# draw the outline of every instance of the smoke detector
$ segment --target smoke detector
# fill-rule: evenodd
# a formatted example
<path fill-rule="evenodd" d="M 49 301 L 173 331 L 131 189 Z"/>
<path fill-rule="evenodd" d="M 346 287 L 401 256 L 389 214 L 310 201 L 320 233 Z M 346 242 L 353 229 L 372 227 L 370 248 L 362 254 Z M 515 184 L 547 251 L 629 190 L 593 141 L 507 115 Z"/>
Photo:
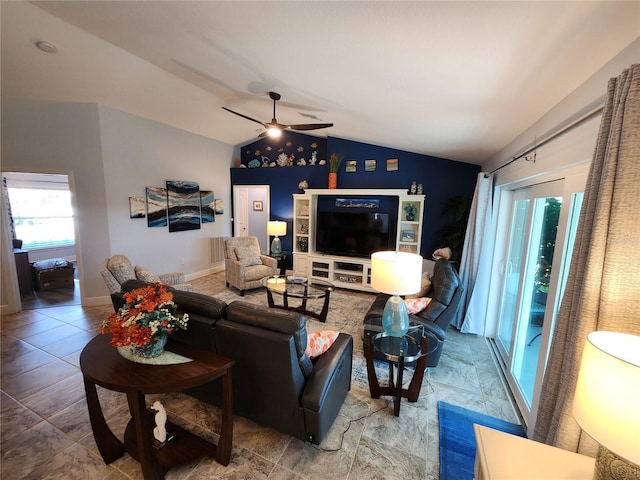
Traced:
<path fill-rule="evenodd" d="M 36 47 L 46 53 L 54 53 L 57 51 L 57 47 L 52 43 L 44 40 L 40 40 L 35 43 Z"/>

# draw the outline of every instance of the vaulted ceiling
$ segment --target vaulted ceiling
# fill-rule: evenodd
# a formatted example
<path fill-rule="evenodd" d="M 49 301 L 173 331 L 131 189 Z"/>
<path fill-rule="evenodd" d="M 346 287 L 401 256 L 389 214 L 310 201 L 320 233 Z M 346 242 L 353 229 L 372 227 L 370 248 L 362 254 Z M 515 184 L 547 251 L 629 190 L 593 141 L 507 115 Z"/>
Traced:
<path fill-rule="evenodd" d="M 590 1 L 553 2 L 524 1 L 358 2 L 328 1 L 317 2 L 127 1 L 71 1 L 1 2 L 2 103 L 47 102 L 95 102 L 235 145 L 250 141 L 262 131 L 259 125 L 224 111 L 222 105 L 266 122 L 273 116 L 268 91 L 281 93 L 276 116 L 281 123 L 333 122 L 333 127 L 311 133 L 339 137 L 472 163 L 483 163 L 552 108 L 640 35 L 640 2 Z M 34 46 L 41 39 L 56 45 L 57 52 L 48 55 Z"/>

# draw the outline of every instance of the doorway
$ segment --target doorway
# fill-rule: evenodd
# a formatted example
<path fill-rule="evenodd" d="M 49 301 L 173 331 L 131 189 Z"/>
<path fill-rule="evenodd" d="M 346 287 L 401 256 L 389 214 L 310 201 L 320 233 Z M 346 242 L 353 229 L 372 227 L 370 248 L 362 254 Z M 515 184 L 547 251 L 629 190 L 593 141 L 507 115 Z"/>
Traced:
<path fill-rule="evenodd" d="M 17 172 L 3 172 L 3 190 L 5 197 L 5 208 L 9 221 L 9 227 L 2 240 L 14 243 L 12 255 L 16 265 L 16 276 L 11 283 L 19 292 L 20 305 L 17 310 L 25 310 L 55 306 L 81 305 L 81 298 L 76 257 L 75 220 L 71 188 L 68 175 L 60 174 Z M 73 266 L 73 281 L 69 285 L 69 277 L 49 281 L 44 285 L 38 285 L 38 280 L 32 273 L 32 265 L 37 262 L 53 263 L 51 259 L 59 259 L 55 264 L 62 265 L 67 262 Z M 61 287 L 54 287 L 58 281 Z"/>
<path fill-rule="evenodd" d="M 580 179 L 564 179 L 503 192 L 501 199 L 508 206 L 507 225 L 503 238 L 505 255 L 500 262 L 502 283 L 500 287 L 501 297 L 495 346 L 501 361 L 508 384 L 529 431 L 533 429 L 537 405 L 553 329 L 566 281 L 579 214 L 581 208 L 584 184 Z"/>
<path fill-rule="evenodd" d="M 267 223 L 270 218 L 270 185 L 238 185 L 233 187 L 233 236 L 256 236 L 259 242 L 261 252 L 269 252 L 269 241 L 267 233 Z"/>

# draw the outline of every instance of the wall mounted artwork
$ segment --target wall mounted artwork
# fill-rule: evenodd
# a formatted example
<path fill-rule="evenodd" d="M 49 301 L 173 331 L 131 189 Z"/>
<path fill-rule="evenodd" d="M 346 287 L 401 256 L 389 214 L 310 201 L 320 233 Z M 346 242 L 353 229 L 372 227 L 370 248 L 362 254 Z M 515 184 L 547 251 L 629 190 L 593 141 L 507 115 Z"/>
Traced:
<path fill-rule="evenodd" d="M 145 218 L 145 201 L 144 197 L 135 196 L 133 197 L 129 197 L 130 218 Z"/>
<path fill-rule="evenodd" d="M 167 181 L 167 197 L 169 228 L 169 232 L 185 231 L 189 230 L 200 229 L 200 207 L 201 202 L 200 197 L 199 185 L 195 182 L 177 181 Z"/>
<path fill-rule="evenodd" d="M 146 187 L 147 217 L 147 223 L 148 227 L 167 227 L 167 192 L 165 188 L 159 187 Z"/>
<path fill-rule="evenodd" d="M 215 202 L 215 214 L 218 215 L 222 214 L 224 213 L 223 204 L 223 200 L 221 199 L 216 199 Z"/>
<path fill-rule="evenodd" d="M 211 223 L 215 222 L 215 200 L 213 191 L 200 190 L 201 210 L 201 223 Z"/>

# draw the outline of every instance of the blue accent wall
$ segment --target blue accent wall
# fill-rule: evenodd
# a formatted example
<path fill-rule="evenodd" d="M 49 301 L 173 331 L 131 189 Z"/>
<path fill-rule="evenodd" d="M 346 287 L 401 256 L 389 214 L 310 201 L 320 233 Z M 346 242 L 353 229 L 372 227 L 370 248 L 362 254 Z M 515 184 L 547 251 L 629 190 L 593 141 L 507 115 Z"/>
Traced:
<path fill-rule="evenodd" d="M 408 189 L 412 181 L 423 184 L 423 192 L 426 196 L 421 254 L 430 260 L 432 252 L 443 245 L 438 244 L 439 230 L 450 221 L 442 215 L 443 203 L 450 198 L 459 195 L 473 197 L 479 166 L 370 144 L 332 137 L 325 139 L 292 132 L 285 132 L 280 140 L 281 144 L 311 142 L 321 144 L 326 140 L 326 157 L 335 152 L 344 156 L 338 175 L 338 188 L 353 189 Z M 231 168 L 231 185 L 270 185 L 271 197 L 270 201 L 271 219 L 287 221 L 287 235 L 282 241 L 283 250 L 292 250 L 293 193 L 298 193 L 298 182 L 306 180 L 310 188 L 327 188 L 329 165 L 299 166 L 295 165 L 285 167 Z M 272 152 L 280 147 L 271 140 L 262 139 L 241 147 L 241 151 L 263 150 L 269 144 Z M 398 171 L 386 171 L 386 159 L 398 158 Z M 376 171 L 365 171 L 365 160 L 376 160 Z M 345 172 L 347 161 L 355 161 L 356 172 Z"/>

